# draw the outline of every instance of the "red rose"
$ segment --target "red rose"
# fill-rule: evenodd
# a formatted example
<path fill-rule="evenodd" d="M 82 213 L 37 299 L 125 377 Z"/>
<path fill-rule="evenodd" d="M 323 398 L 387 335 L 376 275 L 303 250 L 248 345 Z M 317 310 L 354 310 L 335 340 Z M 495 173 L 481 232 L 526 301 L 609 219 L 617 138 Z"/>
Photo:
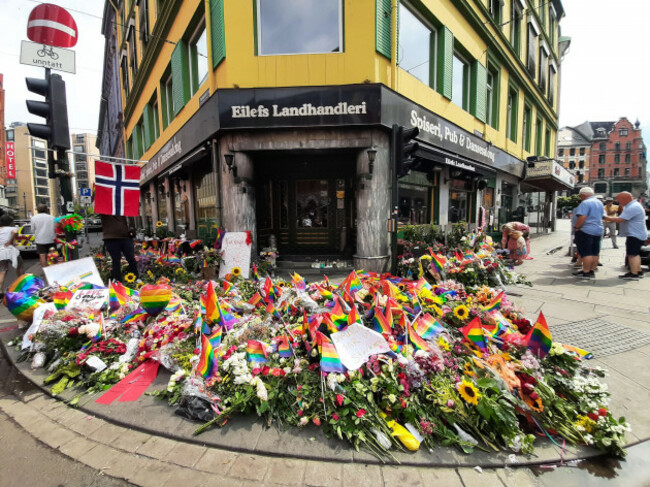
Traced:
<path fill-rule="evenodd" d="M 298 417 L 302 417 L 303 415 L 303 411 L 301 408 L 297 413 Z"/>
<path fill-rule="evenodd" d="M 195 348 L 193 352 L 194 355 L 198 355 L 200 353 L 200 349 L 199 348 Z"/>
<path fill-rule="evenodd" d="M 262 369 L 260 368 L 253 368 L 251 371 L 251 375 L 255 376 L 260 374 L 262 371 Z"/>
<path fill-rule="evenodd" d="M 315 425 L 319 426 L 321 425 L 321 421 L 320 421 L 319 417 L 314 417 L 316 418 L 312 418 L 314 419 L 312 420 Z"/>
<path fill-rule="evenodd" d="M 598 415 L 601 416 L 606 416 L 607 414 L 607 410 L 604 408 L 599 408 L 598 411 Z"/>
<path fill-rule="evenodd" d="M 273 368 L 271 371 L 271 375 L 275 377 L 276 377 L 280 376 L 283 371 L 282 370 L 277 368 Z"/>
<path fill-rule="evenodd" d="M 356 416 L 359 418 L 363 417 L 366 413 L 366 410 L 362 409 L 360 409 L 356 412 Z"/>
<path fill-rule="evenodd" d="M 269 374 L 270 368 L 268 366 L 264 366 L 262 369 L 262 375 L 265 376 Z"/>
<path fill-rule="evenodd" d="M 297 390 L 298 391 L 300 391 L 303 387 L 303 385 L 298 385 Z"/>
<path fill-rule="evenodd" d="M 337 394 L 336 397 L 336 402 L 339 407 L 342 406 L 342 405 L 344 401 L 344 396 Z"/>
<path fill-rule="evenodd" d="M 596 413 L 590 412 L 592 413 L 588 413 L 587 416 L 588 418 L 594 421 L 596 421 L 600 418 L 599 417 Z"/>
<path fill-rule="evenodd" d="M 531 392 L 529 395 L 529 396 L 532 400 L 537 401 L 539 399 L 539 395 L 535 392 Z"/>
<path fill-rule="evenodd" d="M 314 363 L 310 364 L 308 368 L 312 371 L 316 370 L 319 366 L 319 364 L 317 363 Z"/>
<path fill-rule="evenodd" d="M 339 416 L 335 413 L 334 414 L 333 412 L 332 417 L 335 421 L 338 421 L 339 420 Z"/>
<path fill-rule="evenodd" d="M 70 336 L 74 336 L 78 335 L 78 328 L 70 328 L 68 331 L 68 335 Z"/>

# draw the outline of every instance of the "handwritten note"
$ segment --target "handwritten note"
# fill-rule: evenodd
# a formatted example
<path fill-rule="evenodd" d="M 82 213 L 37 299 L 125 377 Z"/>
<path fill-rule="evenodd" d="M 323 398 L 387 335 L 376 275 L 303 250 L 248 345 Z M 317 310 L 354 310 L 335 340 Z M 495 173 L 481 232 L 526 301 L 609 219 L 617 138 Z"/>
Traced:
<path fill-rule="evenodd" d="M 223 240 L 221 253 L 223 260 L 220 266 L 219 277 L 222 278 L 227 274 L 232 273 L 233 268 L 238 267 L 241 271 L 241 276 L 247 279 L 249 276 L 251 256 L 251 243 L 249 243 L 249 238 L 247 232 L 227 232 Z"/>
<path fill-rule="evenodd" d="M 87 257 L 80 259 L 49 266 L 44 268 L 43 270 L 49 284 L 58 283 L 63 286 L 68 287 L 75 283 L 82 282 L 87 282 L 103 286 L 104 284 L 99 273 L 92 257 Z"/>
<path fill-rule="evenodd" d="M 66 307 L 66 309 L 87 313 L 92 313 L 100 311 L 107 303 L 109 293 L 109 289 L 93 289 L 91 290 L 78 290 L 72 297 Z"/>
<path fill-rule="evenodd" d="M 364 326 L 354 323 L 345 330 L 331 335 L 331 338 L 335 346 L 343 365 L 350 370 L 356 370 L 367 361 L 370 356 L 377 354 L 389 352 L 390 348 L 387 342 L 381 334 Z"/>

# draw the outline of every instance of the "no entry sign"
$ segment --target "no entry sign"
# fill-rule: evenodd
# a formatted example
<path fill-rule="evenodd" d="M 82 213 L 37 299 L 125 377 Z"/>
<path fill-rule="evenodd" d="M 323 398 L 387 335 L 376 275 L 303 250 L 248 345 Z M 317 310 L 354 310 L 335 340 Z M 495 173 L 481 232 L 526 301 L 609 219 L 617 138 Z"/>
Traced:
<path fill-rule="evenodd" d="M 41 4 L 34 8 L 31 12 L 28 20 L 27 33 L 28 38 L 34 42 L 57 47 L 72 47 L 77 43 L 78 37 L 78 32 L 76 24 L 72 16 L 64 9 L 56 5 L 50 4 Z"/>

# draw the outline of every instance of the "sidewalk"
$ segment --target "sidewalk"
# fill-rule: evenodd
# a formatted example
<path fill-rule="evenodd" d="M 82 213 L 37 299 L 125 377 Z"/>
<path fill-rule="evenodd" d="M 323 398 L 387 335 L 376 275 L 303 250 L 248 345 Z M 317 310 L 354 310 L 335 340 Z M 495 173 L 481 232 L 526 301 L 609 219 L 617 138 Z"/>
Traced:
<path fill-rule="evenodd" d="M 36 438 L 62 453 L 104 473 L 140 485 L 324 485 L 394 485 L 398 482 L 410 485 L 429 485 L 436 481 L 442 485 L 558 485 L 549 475 L 538 478 L 526 469 L 474 470 L 477 465 L 487 468 L 552 463 L 596 455 L 596 450 L 584 448 L 559 449 L 544 439 L 536 442 L 536 456 L 528 457 L 478 452 L 468 456 L 447 448 L 398 455 L 401 466 L 381 466 L 374 457 L 351 450 L 346 443 L 326 439 L 318 429 L 281 431 L 273 427 L 269 429 L 249 418 L 236 419 L 223 429 L 214 429 L 195 437 L 192 433 L 196 425 L 173 415 L 173 409 L 150 396 L 144 396 L 136 403 L 115 403 L 108 407 L 94 403 L 96 396 L 82 398 L 78 411 L 32 387 L 18 398 L 8 395 L 0 398 L 0 409 Z M 650 353 L 650 277 L 637 282 L 617 280 L 624 251 L 611 249 L 611 242 L 604 242 L 600 267 L 595 281 L 579 281 L 572 277 L 566 252 L 569 236 L 561 221 L 559 232 L 533 239 L 532 250 L 533 260 L 529 260 L 516 270 L 525 274 L 534 287 L 518 286 L 509 289 L 512 301 L 525 310 L 528 317 L 534 319 L 542 309 L 554 338 L 591 351 L 597 357 L 590 362 L 610 370 L 607 382 L 612 393 L 611 407 L 615 414 L 626 417 L 633 427 L 627 441 L 631 444 L 650 438 L 650 372 L 646 366 Z M 15 321 L 4 308 L 0 314 L 0 338 L 4 342 L 23 332 L 15 328 Z M 32 372 L 27 363 L 15 365 L 11 373 L 27 377 L 40 388 L 45 371 Z M 159 388 L 166 386 L 168 374 L 161 373 L 152 387 Z M 5 384 L 5 391 L 13 392 L 13 377 L 0 378 Z M 15 362 L 17 352 L 7 349 L 7 356 Z M 551 255 L 546 254 L 561 245 L 565 247 Z"/>

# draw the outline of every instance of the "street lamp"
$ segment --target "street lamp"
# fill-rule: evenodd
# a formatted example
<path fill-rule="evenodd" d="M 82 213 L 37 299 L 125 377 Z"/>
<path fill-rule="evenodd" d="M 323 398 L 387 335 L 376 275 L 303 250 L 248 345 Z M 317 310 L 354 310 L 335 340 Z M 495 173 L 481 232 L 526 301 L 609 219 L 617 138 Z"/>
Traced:
<path fill-rule="evenodd" d="M 24 205 L 25 218 L 26 220 L 28 216 L 27 213 L 26 195 L 26 192 L 23 193 Z"/>

